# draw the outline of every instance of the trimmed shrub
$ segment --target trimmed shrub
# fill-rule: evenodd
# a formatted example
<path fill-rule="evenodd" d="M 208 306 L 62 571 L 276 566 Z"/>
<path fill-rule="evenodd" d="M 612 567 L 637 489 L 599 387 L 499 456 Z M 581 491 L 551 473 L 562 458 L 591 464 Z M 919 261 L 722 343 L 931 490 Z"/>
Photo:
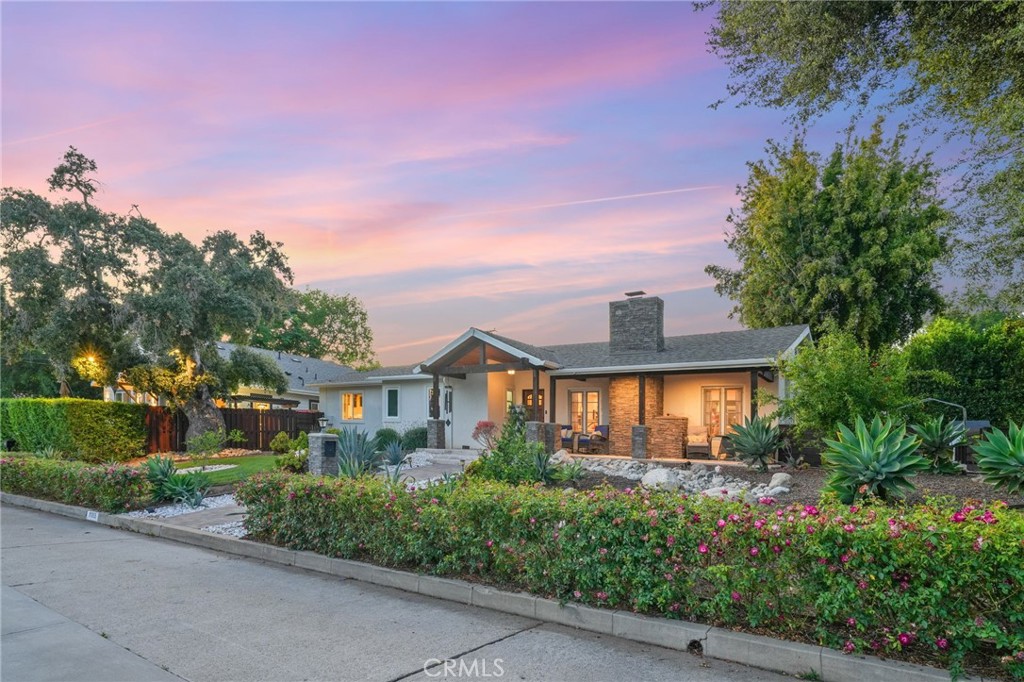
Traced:
<path fill-rule="evenodd" d="M 14 398 L 0 400 L 0 439 L 15 441 L 19 450 L 28 451 L 55 450 L 69 457 L 90 462 L 123 461 L 143 454 L 148 434 L 145 422 L 146 406 L 133 404 L 69 398 L 55 399 Z"/>
<path fill-rule="evenodd" d="M 0 459 L 0 491 L 117 513 L 146 506 L 152 496 L 152 488 L 145 475 L 140 469 L 119 465 L 91 465 L 81 462 L 73 462 L 47 459 L 5 457 Z"/>
<path fill-rule="evenodd" d="M 423 427 L 414 427 L 405 431 L 401 437 L 402 446 L 405 450 L 410 451 L 427 447 L 427 429 L 424 425 Z"/>
<path fill-rule="evenodd" d="M 390 443 L 395 442 L 401 443 L 402 437 L 394 428 L 385 427 L 376 431 L 374 438 L 377 449 L 381 450 L 385 450 Z"/>
<path fill-rule="evenodd" d="M 288 472 L 295 473 L 303 473 L 307 470 L 308 464 L 308 450 L 300 450 L 280 455 L 274 459 L 275 468 Z"/>
<path fill-rule="evenodd" d="M 572 492 L 480 481 L 407 492 L 372 478 L 349 480 L 263 473 L 244 482 L 236 494 L 249 511 L 245 526 L 253 536 L 285 547 L 439 575 L 466 577 L 561 600 L 736 627 L 856 652 L 935 661 L 959 673 L 965 657 L 1005 662 L 1011 675 L 1024 673 L 1024 664 L 1014 658 L 1024 647 L 1024 517 L 998 502 L 984 509 L 933 501 L 916 507 L 846 506 L 833 502 L 816 506 L 747 505 L 665 492 L 599 490 Z"/>
<path fill-rule="evenodd" d="M 286 431 L 279 431 L 270 442 L 269 446 L 272 451 L 281 454 L 287 453 L 291 448 L 291 439 Z"/>

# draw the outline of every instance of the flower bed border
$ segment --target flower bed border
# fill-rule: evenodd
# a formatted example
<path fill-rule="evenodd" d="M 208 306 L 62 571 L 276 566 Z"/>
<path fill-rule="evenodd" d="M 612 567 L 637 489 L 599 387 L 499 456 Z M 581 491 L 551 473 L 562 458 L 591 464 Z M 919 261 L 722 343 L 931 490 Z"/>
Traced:
<path fill-rule="evenodd" d="M 0 492 L 0 503 L 59 515 L 239 556 L 393 588 L 426 596 L 568 626 L 587 631 L 683 651 L 694 651 L 699 643 L 703 655 L 722 660 L 797 675 L 806 675 L 813 670 L 824 682 L 886 682 L 896 679 L 906 682 L 946 682 L 950 678 L 947 670 L 862 655 L 847 655 L 832 649 L 722 629 L 705 625 L 597 608 L 571 603 L 562 605 L 557 601 L 524 593 L 507 592 L 490 586 L 396 570 L 356 561 L 329 557 L 311 552 L 291 550 L 271 545 L 140 518 L 129 518 L 36 498 Z M 980 677 L 961 677 L 967 682 L 980 682 Z"/>

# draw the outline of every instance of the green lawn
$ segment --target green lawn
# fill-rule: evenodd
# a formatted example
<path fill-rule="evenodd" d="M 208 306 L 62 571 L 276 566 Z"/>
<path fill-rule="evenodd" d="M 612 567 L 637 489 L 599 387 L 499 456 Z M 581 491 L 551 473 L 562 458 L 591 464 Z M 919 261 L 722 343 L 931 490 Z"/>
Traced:
<path fill-rule="evenodd" d="M 274 470 L 275 455 L 257 455 L 253 456 L 207 459 L 195 461 L 183 461 L 175 463 L 178 469 L 196 466 L 223 465 L 237 465 L 233 468 L 205 473 L 212 485 L 222 485 L 238 481 L 260 472 Z"/>

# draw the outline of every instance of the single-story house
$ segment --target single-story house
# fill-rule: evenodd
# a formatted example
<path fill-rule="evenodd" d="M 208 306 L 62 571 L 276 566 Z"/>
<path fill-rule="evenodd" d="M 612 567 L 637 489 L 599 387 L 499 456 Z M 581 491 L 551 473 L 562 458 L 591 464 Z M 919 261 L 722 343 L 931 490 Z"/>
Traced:
<path fill-rule="evenodd" d="M 268 409 L 290 409 L 320 411 L 320 391 L 314 384 L 328 377 L 353 370 L 349 367 L 333 362 L 250 346 L 244 346 L 247 350 L 271 358 L 288 379 L 288 388 L 282 393 L 271 393 L 262 387 L 242 386 L 227 399 L 218 401 L 220 407 Z M 162 403 L 156 396 L 138 391 L 126 381 L 119 381 L 116 385 L 104 387 L 103 400 L 157 405 Z M 233 350 L 241 346 L 226 342 L 217 342 L 218 355 L 227 359 Z"/>
<path fill-rule="evenodd" d="M 664 300 L 639 293 L 609 304 L 609 341 L 539 347 L 472 327 L 419 364 L 360 372 L 347 370 L 315 382 L 320 391 L 320 407 L 333 426 L 355 426 L 373 433 L 386 426 L 398 430 L 427 425 L 430 447 L 478 448 L 471 435 L 480 420 L 502 425 L 512 405 L 524 405 L 528 420 L 545 423 L 548 442 L 576 434 L 607 433 L 607 452 L 618 455 L 636 455 L 638 442 L 642 456 L 684 456 L 687 447 L 728 433 L 731 427 L 756 413 L 769 414 L 771 406 L 758 406 L 756 396 L 761 389 L 777 397 L 786 395 L 785 379 L 773 372 L 778 358 L 794 355 L 802 344 L 811 342 L 807 325 L 666 337 L 664 333 Z"/>

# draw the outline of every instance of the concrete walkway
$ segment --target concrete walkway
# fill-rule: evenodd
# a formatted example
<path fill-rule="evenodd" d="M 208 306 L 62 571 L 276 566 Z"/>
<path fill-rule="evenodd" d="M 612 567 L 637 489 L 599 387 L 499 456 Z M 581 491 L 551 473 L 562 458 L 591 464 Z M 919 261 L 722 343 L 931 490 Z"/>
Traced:
<path fill-rule="evenodd" d="M 592 634 L 353 581 L 263 563 L 35 511 L 5 506 L 2 511 L 2 609 L 3 631 L 0 678 L 7 681 L 63 680 L 115 682 L 119 680 L 379 680 L 383 681 L 444 679 L 575 680 L 727 681 L 780 682 L 783 676 L 670 650 Z"/>

